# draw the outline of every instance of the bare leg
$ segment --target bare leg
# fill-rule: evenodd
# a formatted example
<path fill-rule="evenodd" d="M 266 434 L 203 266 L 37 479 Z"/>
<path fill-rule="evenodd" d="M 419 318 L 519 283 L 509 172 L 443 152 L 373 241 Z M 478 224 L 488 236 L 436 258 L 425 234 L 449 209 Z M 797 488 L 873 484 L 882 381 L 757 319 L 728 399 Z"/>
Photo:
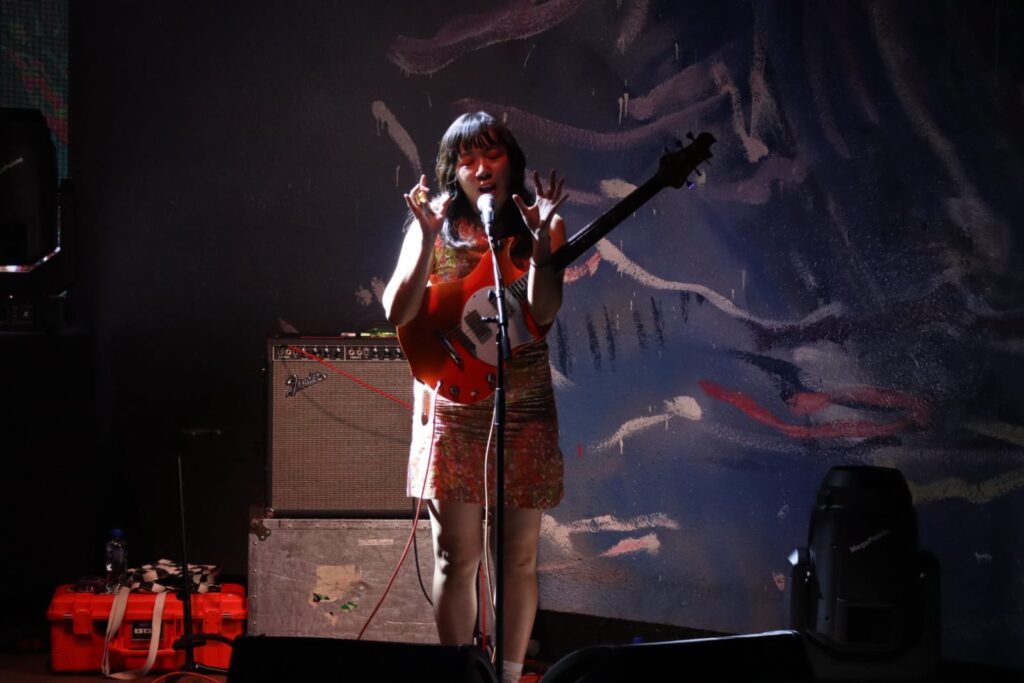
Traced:
<path fill-rule="evenodd" d="M 504 581 L 503 658 L 508 661 L 520 663 L 524 661 L 536 613 L 538 600 L 537 565 L 537 551 L 543 511 L 535 509 L 523 509 L 506 507 L 504 519 L 505 542 L 503 547 Z"/>
<path fill-rule="evenodd" d="M 449 501 L 432 500 L 429 504 L 435 559 L 433 587 L 434 612 L 439 638 L 442 645 L 472 644 L 477 614 L 476 581 L 483 548 L 482 525 L 483 509 L 481 505 Z"/>

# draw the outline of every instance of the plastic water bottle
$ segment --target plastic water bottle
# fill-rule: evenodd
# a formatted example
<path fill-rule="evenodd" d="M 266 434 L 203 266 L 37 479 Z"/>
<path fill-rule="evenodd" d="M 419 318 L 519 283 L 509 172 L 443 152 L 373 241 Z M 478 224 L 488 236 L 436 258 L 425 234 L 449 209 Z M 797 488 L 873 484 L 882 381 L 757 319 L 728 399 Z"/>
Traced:
<path fill-rule="evenodd" d="M 110 531 L 110 536 L 105 545 L 105 557 L 106 579 L 108 591 L 115 592 L 127 571 L 127 549 L 123 529 L 115 528 Z"/>

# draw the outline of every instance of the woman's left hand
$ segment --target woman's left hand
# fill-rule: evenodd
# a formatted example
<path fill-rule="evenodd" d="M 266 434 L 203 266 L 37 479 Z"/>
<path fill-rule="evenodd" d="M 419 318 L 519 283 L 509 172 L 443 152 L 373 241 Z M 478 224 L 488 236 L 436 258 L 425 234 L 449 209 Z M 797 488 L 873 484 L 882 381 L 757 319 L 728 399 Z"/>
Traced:
<path fill-rule="evenodd" d="M 551 170 L 548 187 L 545 189 L 537 172 L 533 174 L 534 184 L 536 191 L 536 199 L 533 204 L 528 206 L 519 195 L 514 194 L 512 198 L 519 210 L 527 227 L 530 231 L 535 243 L 535 252 L 537 245 L 550 256 L 550 230 L 552 221 L 556 215 L 556 210 L 569 196 L 562 193 L 565 179 L 558 180 L 556 170 Z"/>

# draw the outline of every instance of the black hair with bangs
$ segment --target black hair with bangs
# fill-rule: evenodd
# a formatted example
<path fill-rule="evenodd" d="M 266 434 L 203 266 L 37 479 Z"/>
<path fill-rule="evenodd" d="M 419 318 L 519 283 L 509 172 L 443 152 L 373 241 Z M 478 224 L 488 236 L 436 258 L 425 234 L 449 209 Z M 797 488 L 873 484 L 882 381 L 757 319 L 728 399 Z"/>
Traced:
<path fill-rule="evenodd" d="M 462 114 L 452 123 L 441 139 L 436 164 L 436 175 L 440 190 L 452 197 L 441 233 L 445 242 L 452 246 L 465 246 L 460 239 L 454 224 L 463 217 L 475 217 L 476 213 L 458 182 L 457 171 L 461 150 L 485 147 L 500 144 L 505 148 L 510 164 L 510 178 L 509 197 L 496 221 L 503 228 L 505 236 L 530 236 L 516 205 L 511 199 L 511 194 L 518 194 L 528 205 L 534 201 L 534 195 L 525 187 L 525 154 L 509 128 L 502 122 L 484 111 Z M 525 248 L 531 245 L 530 239 L 519 239 L 515 251 L 517 255 L 529 253 Z"/>

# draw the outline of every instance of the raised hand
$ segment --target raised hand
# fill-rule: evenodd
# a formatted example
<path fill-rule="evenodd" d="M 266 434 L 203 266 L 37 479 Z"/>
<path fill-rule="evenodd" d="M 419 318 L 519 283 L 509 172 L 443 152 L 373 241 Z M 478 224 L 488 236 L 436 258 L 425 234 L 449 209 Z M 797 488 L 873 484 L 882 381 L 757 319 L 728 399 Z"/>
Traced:
<path fill-rule="evenodd" d="M 563 194 L 564 179 L 558 180 L 556 170 L 551 170 L 548 187 L 545 189 L 538 172 L 534 172 L 533 177 L 536 194 L 536 198 L 533 204 L 528 206 L 519 194 L 512 197 L 536 243 L 550 253 L 549 244 L 551 223 L 555 216 L 558 208 L 569 196 Z"/>
<path fill-rule="evenodd" d="M 442 199 L 433 203 L 429 202 L 429 188 L 426 183 L 427 179 L 425 175 L 421 175 L 419 183 L 403 196 L 407 205 L 417 220 L 423 231 L 429 235 L 436 235 L 442 227 L 446 211 L 451 200 L 450 196 L 446 196 Z"/>

